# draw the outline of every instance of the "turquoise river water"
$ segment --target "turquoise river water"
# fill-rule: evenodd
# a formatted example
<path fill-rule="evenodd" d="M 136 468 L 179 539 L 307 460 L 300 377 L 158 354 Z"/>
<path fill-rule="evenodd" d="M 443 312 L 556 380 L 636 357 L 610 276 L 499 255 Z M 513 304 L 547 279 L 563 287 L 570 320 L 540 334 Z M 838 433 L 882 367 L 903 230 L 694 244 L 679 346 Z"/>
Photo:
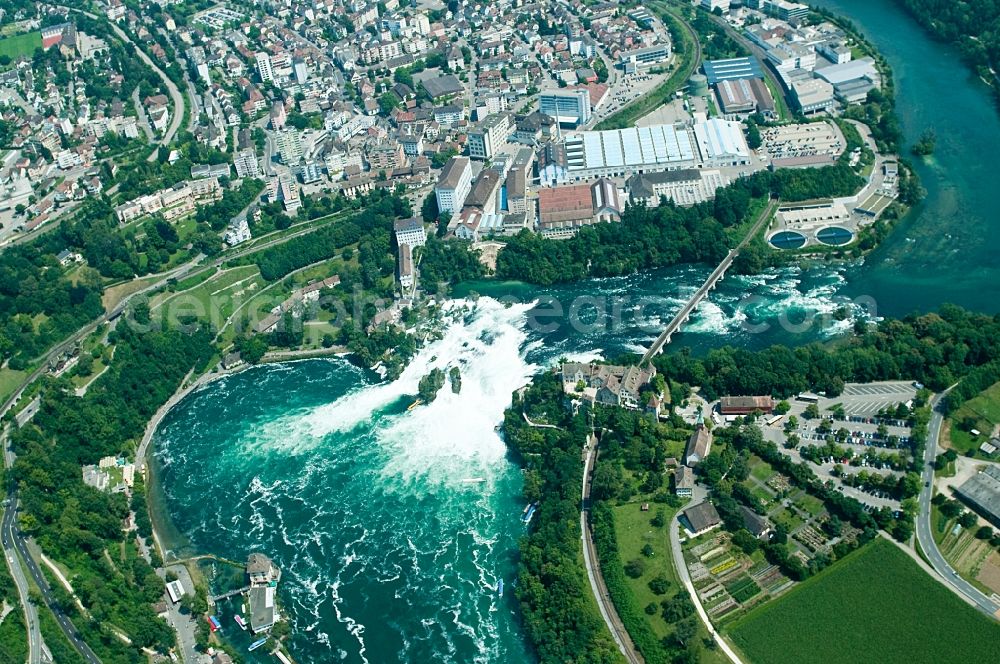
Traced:
<path fill-rule="evenodd" d="M 499 577 L 514 582 L 516 539 L 521 533 L 520 476 L 495 429 L 513 390 L 558 357 L 587 357 L 641 349 L 710 270 L 704 266 L 682 267 L 543 290 L 512 284 L 474 287 L 487 296 L 446 330 L 444 338 L 424 349 L 400 379 L 388 384 L 340 359 L 314 360 L 255 368 L 204 386 L 168 413 L 155 439 L 156 490 L 178 550 L 210 552 L 239 560 L 257 549 L 271 555 L 284 572 L 279 598 L 292 627 L 291 651 L 300 662 L 530 662 L 511 591 L 498 598 L 494 589 Z M 759 276 L 726 278 L 674 343 L 700 350 L 727 343 L 757 348 L 774 343 L 800 344 L 837 335 L 859 318 L 902 315 L 952 302 L 983 311 L 998 312 L 996 178 L 988 155 L 1000 154 L 1000 121 L 984 85 L 968 73 L 952 50 L 932 41 L 889 0 L 819 0 L 821 4 L 851 17 L 889 59 L 897 76 L 898 109 L 908 137 L 932 126 L 939 136 L 934 158 L 917 167 L 929 194 L 880 249 L 861 263 L 836 267 L 788 267 Z M 433 404 L 407 411 L 419 379 L 433 366 L 461 368 L 464 388 L 457 396 L 445 388 Z M 223 627 L 242 646 L 247 642 L 223 607 Z M 506 307 L 494 298 L 510 298 L 518 303 Z M 250 661 L 269 661 L 259 650 Z"/>

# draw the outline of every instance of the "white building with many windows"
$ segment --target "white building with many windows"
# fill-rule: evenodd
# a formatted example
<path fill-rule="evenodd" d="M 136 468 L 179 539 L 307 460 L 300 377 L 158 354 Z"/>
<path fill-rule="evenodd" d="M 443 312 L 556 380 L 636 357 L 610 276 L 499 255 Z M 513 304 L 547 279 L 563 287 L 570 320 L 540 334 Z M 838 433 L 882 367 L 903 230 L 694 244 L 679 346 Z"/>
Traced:
<path fill-rule="evenodd" d="M 394 230 L 397 243 L 397 246 L 401 247 L 405 245 L 412 247 L 423 246 L 426 242 L 426 233 L 421 219 L 415 217 L 409 219 L 401 220 L 397 220 L 394 225 Z"/>
<path fill-rule="evenodd" d="M 244 178 L 246 177 L 255 178 L 259 177 L 260 173 L 259 165 L 255 151 L 251 149 L 239 151 L 234 159 L 234 164 L 238 178 Z"/>
<path fill-rule="evenodd" d="M 473 158 L 486 160 L 491 159 L 508 141 L 516 127 L 511 114 L 507 112 L 489 116 L 476 130 L 469 132 L 468 137 L 469 154 Z"/>
<path fill-rule="evenodd" d="M 539 111 L 553 118 L 561 124 L 577 126 L 587 123 L 592 115 L 592 111 L 589 91 L 585 88 L 580 88 L 571 91 L 547 93 L 540 95 L 539 101 L 540 105 Z"/>
<path fill-rule="evenodd" d="M 456 156 L 449 160 L 442 171 L 439 181 L 435 188 L 435 192 L 439 213 L 444 214 L 454 214 L 460 211 L 471 189 L 472 179 L 471 161 L 468 157 Z"/>
<path fill-rule="evenodd" d="M 265 52 L 259 52 L 255 54 L 256 66 L 261 82 L 271 82 L 274 78 L 271 60 L 269 54 Z"/>

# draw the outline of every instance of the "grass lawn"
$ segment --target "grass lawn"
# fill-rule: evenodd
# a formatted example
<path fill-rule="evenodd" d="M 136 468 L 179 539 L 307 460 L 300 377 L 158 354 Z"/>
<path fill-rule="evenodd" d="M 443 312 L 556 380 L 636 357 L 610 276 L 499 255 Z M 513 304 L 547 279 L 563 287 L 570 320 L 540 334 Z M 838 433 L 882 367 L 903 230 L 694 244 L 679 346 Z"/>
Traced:
<path fill-rule="evenodd" d="M 104 370 L 106 366 L 101 358 L 93 360 L 92 372 L 85 376 L 82 376 L 74 372 L 71 378 L 71 380 L 75 387 L 79 388 L 87 385 L 98 377 Z"/>
<path fill-rule="evenodd" d="M 775 514 L 771 515 L 773 521 L 784 526 L 789 533 L 804 523 L 803 519 L 796 515 L 791 513 L 786 507 Z"/>
<path fill-rule="evenodd" d="M 34 32 L 13 36 L 0 39 L 0 55 L 7 55 L 13 59 L 23 56 L 32 56 L 36 48 L 40 48 L 42 45 L 41 32 Z"/>
<path fill-rule="evenodd" d="M 175 289 L 178 292 L 190 289 L 204 282 L 213 277 L 217 273 L 212 269 L 204 269 L 177 282 Z"/>
<path fill-rule="evenodd" d="M 807 512 L 814 517 L 822 513 L 824 506 L 822 500 L 809 494 L 803 494 L 800 496 L 795 498 L 794 502 L 799 507 Z"/>
<path fill-rule="evenodd" d="M 102 303 L 106 311 L 110 311 L 129 295 L 155 283 L 159 280 L 159 277 L 151 276 L 122 283 L 106 288 L 102 297 Z"/>
<path fill-rule="evenodd" d="M 764 81 L 774 100 L 776 105 L 776 109 L 780 120 L 788 120 L 792 118 L 793 114 L 780 90 L 775 87 L 771 80 L 765 77 Z"/>
<path fill-rule="evenodd" d="M 965 603 L 928 575 L 892 543 L 879 539 L 781 597 L 759 608 L 729 628 L 731 639 L 752 661 L 770 664 L 798 664 L 810 662 L 854 664 L 865 661 L 883 664 L 927 662 L 993 662 L 1000 649 L 1000 626 Z"/>
<path fill-rule="evenodd" d="M 626 576 L 626 580 L 639 608 L 644 608 L 652 602 L 658 606 L 663 600 L 672 598 L 681 592 L 686 592 L 680 583 L 673 565 L 669 542 L 668 526 L 676 510 L 664 505 L 651 504 L 649 512 L 641 512 L 640 503 L 630 503 L 613 508 L 620 560 L 624 563 L 636 558 L 642 558 L 646 563 L 645 573 L 637 579 Z M 657 637 L 664 637 L 673 633 L 673 627 L 663 619 L 660 610 L 655 614 L 646 618 Z M 706 664 L 721 664 L 727 661 L 722 652 L 703 649 L 701 663 Z M 670 582 L 666 594 L 656 595 L 649 587 L 649 582 L 660 574 Z M 664 526 L 658 528 L 649 523 L 659 509 L 664 510 Z M 654 555 L 648 558 L 640 552 L 647 544 L 652 545 Z M 699 638 L 707 638 L 707 632 L 699 622 Z"/>
<path fill-rule="evenodd" d="M 174 315 L 178 313 L 196 312 L 200 319 L 206 316 L 215 324 L 220 327 L 239 305 L 261 289 L 263 282 L 255 265 L 234 268 L 218 273 L 194 287 L 182 292 L 178 292 L 164 299 L 155 306 L 159 309 L 165 307 L 168 314 Z"/>
<path fill-rule="evenodd" d="M 756 457 L 751 457 L 750 462 L 750 474 L 762 483 L 766 483 L 775 473 L 771 466 L 766 462 Z"/>
<path fill-rule="evenodd" d="M 978 395 L 961 406 L 952 417 L 949 428 L 950 445 L 960 454 L 973 450 L 977 450 L 980 444 L 988 439 L 994 426 L 1000 422 L 1000 383 L 996 383 Z M 975 437 L 958 427 L 957 423 L 971 418 L 977 422 L 975 428 L 981 432 L 981 436 Z"/>
<path fill-rule="evenodd" d="M 8 368 L 2 368 L 0 371 L 0 401 L 5 401 L 21 384 L 27 376 L 29 372 L 13 370 Z"/>
<path fill-rule="evenodd" d="M 681 587 L 671 560 L 667 527 L 676 510 L 665 506 L 652 504 L 649 512 L 641 512 L 639 503 L 631 503 L 614 507 L 615 529 L 618 542 L 620 559 L 625 563 L 636 558 L 640 558 L 646 561 L 646 570 L 642 577 L 636 579 L 626 577 L 629 586 L 636 600 L 637 607 L 643 608 L 652 603 L 658 604 L 663 600 L 674 596 Z M 648 617 L 650 624 L 658 637 L 662 637 L 672 633 L 673 629 L 663 620 L 661 614 Z M 660 575 L 669 580 L 670 586 L 665 595 L 656 595 L 648 586 L 649 581 Z M 663 509 L 666 525 L 658 528 L 652 525 L 650 521 L 659 509 Z M 653 547 L 654 556 L 647 558 L 640 552 L 647 543 Z"/>

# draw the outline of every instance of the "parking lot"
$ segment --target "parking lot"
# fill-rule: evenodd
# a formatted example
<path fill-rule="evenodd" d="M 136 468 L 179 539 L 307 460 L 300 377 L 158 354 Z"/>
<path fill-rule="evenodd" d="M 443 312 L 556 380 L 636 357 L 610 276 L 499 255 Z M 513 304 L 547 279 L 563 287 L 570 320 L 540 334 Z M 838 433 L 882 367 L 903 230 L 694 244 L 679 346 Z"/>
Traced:
<path fill-rule="evenodd" d="M 642 96 L 653 90 L 667 78 L 668 74 L 663 73 L 655 74 L 648 72 L 639 72 L 632 74 L 625 74 L 609 93 L 607 101 L 595 110 L 590 124 L 594 124 L 620 110 Z M 666 66 L 665 62 L 659 66 Z"/>
<path fill-rule="evenodd" d="M 875 415 L 881 408 L 911 401 L 916 397 L 917 389 L 912 382 L 897 381 L 865 384 L 847 384 L 839 398 L 824 400 L 829 403 L 828 407 L 838 402 L 843 404 L 845 412 L 849 415 Z M 827 404 L 820 403 L 821 409 Z"/>
<path fill-rule="evenodd" d="M 911 404 L 918 390 L 915 384 L 903 380 L 860 384 L 847 384 L 839 396 L 832 398 L 806 394 L 790 401 L 790 411 L 784 418 L 762 427 L 766 438 L 773 441 L 796 461 L 806 461 L 820 478 L 833 481 L 841 492 L 871 506 L 898 509 L 900 503 L 883 490 L 846 486 L 834 471 L 838 465 L 844 474 L 853 475 L 864 471 L 867 475 L 900 476 L 906 469 L 899 467 L 909 462 L 909 439 L 911 431 L 905 420 L 896 418 L 894 413 L 887 417 L 879 417 L 877 413 L 887 408 L 894 410 L 900 404 Z M 794 449 L 783 448 L 789 434 L 784 429 L 791 415 L 799 422 L 792 432 L 799 437 L 799 445 Z M 821 418 L 807 418 L 804 413 L 814 403 Z M 844 411 L 842 419 L 834 419 L 832 412 L 839 405 Z M 833 445 L 828 442 L 832 436 Z"/>
<path fill-rule="evenodd" d="M 771 159 L 779 160 L 804 159 L 814 157 L 826 157 L 831 161 L 840 155 L 846 146 L 843 136 L 837 126 L 828 122 L 815 122 L 806 124 L 796 124 L 765 128 L 760 134 L 764 142 L 764 148 Z M 803 160 L 803 165 L 809 163 Z"/>
<path fill-rule="evenodd" d="M 889 381 L 863 384 L 853 383 L 846 384 L 841 394 L 833 398 L 819 396 L 815 402 L 821 412 L 826 412 L 838 404 L 842 405 L 847 416 L 854 416 L 872 418 L 883 408 L 896 406 L 901 403 L 911 402 L 916 397 L 917 389 L 913 382 L 899 381 Z M 792 408 L 790 413 L 800 415 L 812 401 L 801 397 L 790 401 Z"/>

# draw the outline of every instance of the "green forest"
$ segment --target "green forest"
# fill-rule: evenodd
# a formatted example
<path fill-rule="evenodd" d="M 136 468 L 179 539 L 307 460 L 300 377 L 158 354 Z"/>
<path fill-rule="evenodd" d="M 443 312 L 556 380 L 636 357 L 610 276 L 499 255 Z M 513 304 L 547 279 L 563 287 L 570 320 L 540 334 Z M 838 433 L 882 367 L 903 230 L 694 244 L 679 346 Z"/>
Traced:
<path fill-rule="evenodd" d="M 49 379 L 39 411 L 30 423 L 14 432 L 11 445 L 18 455 L 13 471 L 22 505 L 21 530 L 35 539 L 46 554 L 68 567 L 70 580 L 92 619 L 86 619 L 67 596 L 59 602 L 60 608 L 72 618 L 88 644 L 106 664 L 146 661 L 139 648 L 151 647 L 162 651 L 173 645 L 174 635 L 168 624 L 153 613 L 152 605 L 162 597 L 164 583 L 153 570 L 160 563 L 154 552 L 153 566 L 146 562 L 122 527 L 130 507 L 124 495 L 107 493 L 82 484 L 81 465 L 90 464 L 107 455 L 132 456 L 150 418 L 165 403 L 191 368 L 202 368 L 214 354 L 211 331 L 200 329 L 190 334 L 174 330 L 138 333 L 123 325 L 110 338 L 117 347 L 112 367 L 80 398 L 65 383 L 69 378 Z M 133 642 L 131 648 L 110 633 L 111 627 L 125 633 Z M 146 530 L 149 524 L 141 519 L 140 529 Z"/>
<path fill-rule="evenodd" d="M 7 247 L 0 255 L 0 364 L 9 359 L 10 369 L 23 369 L 37 356 L 52 345 L 70 335 L 103 313 L 101 301 L 102 283 L 98 275 L 91 270 L 74 284 L 66 278 L 53 253 L 41 249 L 36 243 Z"/>
<path fill-rule="evenodd" d="M 555 374 L 545 373 L 536 378 L 522 396 L 514 393 L 512 406 L 505 413 L 504 430 L 508 446 L 525 466 L 524 496 L 526 501 L 540 501 L 531 530 L 519 543 L 520 557 L 516 595 L 519 601 L 525 630 L 542 664 L 562 664 L 569 662 L 592 664 L 608 664 L 619 661 L 619 653 L 594 605 L 586 575 L 580 560 L 579 500 L 582 488 L 580 453 L 589 426 L 584 416 L 572 418 L 562 406 L 562 386 Z M 531 417 L 567 427 L 563 429 L 532 428 L 523 420 L 522 411 Z"/>
<path fill-rule="evenodd" d="M 1000 317 L 970 312 L 956 306 L 944 305 L 937 312 L 884 321 L 877 324 L 857 323 L 854 335 L 831 347 L 816 343 L 795 348 L 776 346 L 756 352 L 730 346 L 712 350 L 700 358 L 685 349 L 673 354 L 658 356 L 654 362 L 663 374 L 679 382 L 702 386 L 704 396 L 710 399 L 722 395 L 771 394 L 782 397 L 809 390 L 825 391 L 829 396 L 839 395 L 846 381 L 917 380 L 933 390 L 942 390 L 963 378 L 980 376 L 979 368 L 1000 361 Z M 977 377 L 977 386 L 991 382 L 989 376 Z"/>

